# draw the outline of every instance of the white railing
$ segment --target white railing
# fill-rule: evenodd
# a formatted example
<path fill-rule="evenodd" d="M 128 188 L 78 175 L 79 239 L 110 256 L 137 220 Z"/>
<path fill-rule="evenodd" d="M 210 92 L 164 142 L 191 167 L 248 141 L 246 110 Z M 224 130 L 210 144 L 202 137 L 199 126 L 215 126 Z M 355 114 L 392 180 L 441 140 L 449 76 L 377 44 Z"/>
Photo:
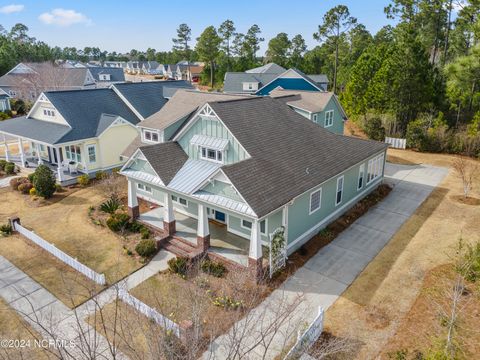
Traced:
<path fill-rule="evenodd" d="M 305 352 L 317 341 L 321 334 L 323 330 L 324 311 L 320 306 L 318 314 L 311 324 L 309 325 L 305 331 L 298 331 L 297 341 L 284 358 L 284 360 L 288 360 L 297 358 Z"/>
<path fill-rule="evenodd" d="M 167 330 L 171 331 L 178 337 L 180 337 L 180 326 L 171 320 L 161 314 L 157 311 L 133 296 L 125 289 L 121 288 L 118 292 L 118 297 L 124 302 L 131 306 L 135 309 Z"/>
<path fill-rule="evenodd" d="M 392 148 L 402 149 L 406 149 L 406 139 L 402 138 L 396 138 L 386 137 L 385 139 L 385 143 L 390 144 Z"/>
<path fill-rule="evenodd" d="M 33 242 L 63 262 L 81 273 L 90 279 L 101 285 L 106 285 L 105 274 L 99 274 L 93 270 L 78 261 L 57 248 L 52 244 L 46 241 L 32 231 L 29 230 L 20 225 L 18 222 L 13 222 L 14 230 Z"/>

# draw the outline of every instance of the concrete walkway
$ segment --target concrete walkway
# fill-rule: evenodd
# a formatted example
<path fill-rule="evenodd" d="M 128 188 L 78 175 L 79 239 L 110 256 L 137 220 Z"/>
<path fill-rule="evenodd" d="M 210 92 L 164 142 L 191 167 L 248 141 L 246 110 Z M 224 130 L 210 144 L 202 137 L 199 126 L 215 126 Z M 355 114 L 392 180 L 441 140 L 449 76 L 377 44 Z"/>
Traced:
<path fill-rule="evenodd" d="M 252 311 L 247 320 L 243 320 L 235 325 L 235 331 L 231 330 L 229 334 L 220 337 L 211 344 L 210 350 L 204 354 L 204 358 L 222 359 L 231 358 L 229 351 L 232 346 L 232 338 L 246 328 L 249 335 L 243 339 L 244 347 L 249 347 L 268 332 L 265 328 L 273 326 L 271 322 L 264 320 L 274 316 L 277 309 L 301 297 L 302 301 L 279 328 L 265 339 L 264 343 L 272 342 L 269 346 L 259 345 L 251 352 L 242 358 L 253 359 L 262 358 L 266 348 L 266 358 L 273 358 L 281 352 L 285 345 L 294 341 L 299 326 L 312 321 L 317 314 L 319 305 L 325 309 L 332 305 L 368 264 L 373 259 L 448 173 L 447 169 L 423 165 L 410 166 L 387 164 L 385 172 L 386 177 L 385 182 L 392 185 L 393 189 L 388 197 L 371 209 L 337 237 L 333 242 L 323 248 L 279 288 L 272 293 L 262 304 Z"/>
<path fill-rule="evenodd" d="M 9 186 L 10 185 L 10 181 L 15 178 L 20 177 L 18 176 L 11 176 L 4 178 L 0 179 L 0 188 L 4 188 Z"/>

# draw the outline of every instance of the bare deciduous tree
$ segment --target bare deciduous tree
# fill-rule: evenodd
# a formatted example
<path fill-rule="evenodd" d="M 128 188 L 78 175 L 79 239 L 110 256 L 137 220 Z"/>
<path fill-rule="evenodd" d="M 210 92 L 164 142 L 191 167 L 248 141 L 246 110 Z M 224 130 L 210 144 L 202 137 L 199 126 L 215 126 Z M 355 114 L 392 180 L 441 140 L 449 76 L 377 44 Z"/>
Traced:
<path fill-rule="evenodd" d="M 469 194 L 472 189 L 474 180 L 478 173 L 478 165 L 467 159 L 459 156 L 454 161 L 452 166 L 458 177 L 461 179 L 463 187 L 464 198 L 468 198 Z"/>

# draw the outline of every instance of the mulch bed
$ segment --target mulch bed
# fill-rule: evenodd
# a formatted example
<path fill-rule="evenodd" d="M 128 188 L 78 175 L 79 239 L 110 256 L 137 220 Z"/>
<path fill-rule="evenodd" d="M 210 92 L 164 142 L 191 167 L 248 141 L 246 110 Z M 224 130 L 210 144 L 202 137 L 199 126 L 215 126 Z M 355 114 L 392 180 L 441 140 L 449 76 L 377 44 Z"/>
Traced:
<path fill-rule="evenodd" d="M 389 194 L 392 189 L 389 185 L 381 184 L 379 187 L 356 204 L 342 216 L 333 222 L 329 224 L 326 228 L 322 230 L 299 249 L 288 257 L 287 266 L 269 282 L 274 289 L 280 285 L 293 274 L 296 270 L 300 268 L 322 248 L 334 240 L 338 235 L 369 210 L 373 206 L 385 198 Z"/>

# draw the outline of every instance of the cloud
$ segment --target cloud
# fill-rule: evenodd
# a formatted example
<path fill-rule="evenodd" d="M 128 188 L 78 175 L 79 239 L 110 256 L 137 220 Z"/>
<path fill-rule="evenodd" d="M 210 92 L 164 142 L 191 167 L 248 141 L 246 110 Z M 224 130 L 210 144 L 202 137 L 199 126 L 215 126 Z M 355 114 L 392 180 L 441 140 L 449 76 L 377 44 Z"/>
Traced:
<path fill-rule="evenodd" d="M 24 5 L 14 4 L 10 4 L 12 5 L 5 5 L 7 6 L 0 7 L 0 13 L 6 14 L 10 14 L 23 11 L 25 7 Z"/>
<path fill-rule="evenodd" d="M 39 16 L 39 20 L 48 25 L 55 25 L 59 26 L 64 27 L 70 26 L 76 24 L 82 24 L 91 25 L 91 20 L 85 16 L 85 15 L 74 10 L 69 10 L 58 8 L 51 11 L 43 13 Z"/>

